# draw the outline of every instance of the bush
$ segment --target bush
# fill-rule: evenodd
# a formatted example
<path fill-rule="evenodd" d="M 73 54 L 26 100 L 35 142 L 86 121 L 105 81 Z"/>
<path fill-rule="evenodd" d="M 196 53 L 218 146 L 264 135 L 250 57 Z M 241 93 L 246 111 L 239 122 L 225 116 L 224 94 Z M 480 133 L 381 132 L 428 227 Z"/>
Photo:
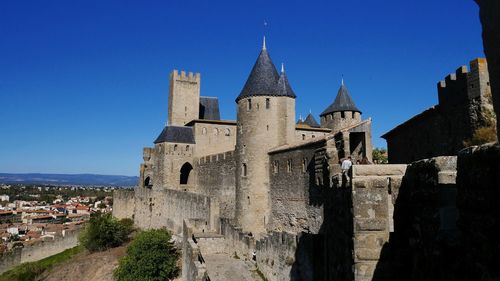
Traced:
<path fill-rule="evenodd" d="M 464 146 L 467 147 L 476 145 L 480 145 L 491 142 L 496 142 L 497 140 L 496 129 L 495 124 L 491 124 L 490 126 L 478 128 L 473 134 L 472 138 L 464 141 Z"/>
<path fill-rule="evenodd" d="M 130 244 L 127 249 L 127 255 L 120 259 L 119 265 L 114 274 L 118 281 L 137 281 L 146 280 L 151 281 L 162 280 L 170 280 L 178 276 L 179 272 L 179 268 L 177 264 L 180 255 L 171 242 L 171 234 L 165 229 L 151 230 L 140 232 Z"/>
<path fill-rule="evenodd" d="M 110 213 L 102 214 L 98 212 L 91 215 L 90 221 L 82 232 L 79 237 L 80 244 L 82 245 L 91 252 L 100 251 L 119 246 L 128 240 L 128 235 L 132 232 L 133 228 L 129 221 L 120 221 L 113 217 Z"/>

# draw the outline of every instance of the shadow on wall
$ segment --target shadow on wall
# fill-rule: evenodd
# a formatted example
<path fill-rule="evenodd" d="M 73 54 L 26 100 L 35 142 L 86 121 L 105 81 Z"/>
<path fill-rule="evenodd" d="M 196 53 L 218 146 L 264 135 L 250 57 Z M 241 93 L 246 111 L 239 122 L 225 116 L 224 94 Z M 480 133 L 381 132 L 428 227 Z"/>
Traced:
<path fill-rule="evenodd" d="M 318 233 L 310 233 L 302 232 L 299 236 L 294 262 L 291 269 L 290 276 L 290 280 L 299 281 L 353 280 L 352 266 L 353 262 L 352 257 L 352 235 L 353 224 L 351 212 L 351 187 L 339 185 L 340 180 L 332 180 L 333 184 L 331 187 L 328 173 L 324 173 L 322 180 L 318 181 L 315 177 L 315 172 L 314 161 L 311 161 L 308 166 L 309 175 L 308 204 L 314 206 L 323 206 L 323 222 Z M 323 164 L 323 171 L 328 171 L 328 166 L 325 160 Z M 317 182 L 324 184 L 319 186 Z"/>
<path fill-rule="evenodd" d="M 455 184 L 453 177 L 453 157 L 440 157 L 416 162 L 409 166 L 405 175 L 394 206 L 394 232 L 390 234 L 389 242 L 384 245 L 372 280 L 446 281 L 451 280 L 498 280 L 498 252 L 500 248 L 498 233 L 498 219 L 488 219 L 496 217 L 491 211 L 499 207 L 493 208 L 490 199 L 474 193 L 481 189 L 477 178 L 466 184 Z M 483 167 L 477 171 L 468 164 L 464 166 L 466 175 L 458 176 L 467 179 L 469 174 L 478 175 L 487 168 Z M 489 212 L 481 212 L 485 207 Z M 475 257 L 473 252 L 480 253 Z M 489 262 L 482 263 L 481 259 Z"/>

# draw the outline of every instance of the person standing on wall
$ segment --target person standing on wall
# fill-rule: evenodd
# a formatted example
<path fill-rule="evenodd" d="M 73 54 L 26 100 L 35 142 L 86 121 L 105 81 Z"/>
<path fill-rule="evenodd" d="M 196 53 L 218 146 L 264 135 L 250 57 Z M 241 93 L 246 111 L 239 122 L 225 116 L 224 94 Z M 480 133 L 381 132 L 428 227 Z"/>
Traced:
<path fill-rule="evenodd" d="M 344 186 L 348 184 L 350 181 L 349 172 L 352 166 L 352 159 L 350 155 L 349 157 L 342 161 L 341 167 L 342 171 L 342 178 L 344 184 L 345 182 Z"/>

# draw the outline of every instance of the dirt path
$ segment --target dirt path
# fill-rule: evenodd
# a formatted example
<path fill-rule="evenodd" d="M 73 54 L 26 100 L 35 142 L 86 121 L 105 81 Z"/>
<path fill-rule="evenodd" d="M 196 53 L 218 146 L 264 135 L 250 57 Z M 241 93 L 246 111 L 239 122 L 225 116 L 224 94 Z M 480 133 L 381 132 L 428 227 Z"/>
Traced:
<path fill-rule="evenodd" d="M 86 253 L 82 253 L 74 257 L 68 262 L 58 266 L 40 276 L 37 280 L 42 281 L 81 281 L 85 280 L 106 281 L 113 281 L 113 270 L 117 267 L 119 258 L 125 255 L 126 246 L 122 246 L 105 251 L 91 254 Z"/>

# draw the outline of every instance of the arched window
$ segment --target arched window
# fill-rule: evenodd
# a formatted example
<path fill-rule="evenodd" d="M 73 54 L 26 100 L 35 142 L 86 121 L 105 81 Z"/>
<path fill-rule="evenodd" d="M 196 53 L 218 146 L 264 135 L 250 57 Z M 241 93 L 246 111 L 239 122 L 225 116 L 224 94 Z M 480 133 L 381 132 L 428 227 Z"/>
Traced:
<path fill-rule="evenodd" d="M 202 134 L 205 135 L 207 134 L 207 130 L 204 126 L 202 129 Z"/>
<path fill-rule="evenodd" d="M 174 149 L 172 150 L 176 151 L 178 146 L 176 143 L 174 146 Z"/>
<path fill-rule="evenodd" d="M 343 111 L 341 111 L 341 118 L 345 118 L 345 112 Z"/>
<path fill-rule="evenodd" d="M 191 172 L 193 168 L 191 164 L 187 162 L 182 165 L 180 172 L 180 184 L 183 185 L 188 184 L 189 180 L 190 172 Z"/>
<path fill-rule="evenodd" d="M 219 130 L 216 128 L 214 128 L 213 133 L 216 137 L 219 133 Z"/>
<path fill-rule="evenodd" d="M 355 118 L 355 112 L 353 110 L 352 114 L 352 118 Z"/>
<path fill-rule="evenodd" d="M 248 99 L 248 110 L 251 110 L 252 108 L 252 103 L 251 99 Z"/>
<path fill-rule="evenodd" d="M 242 174 L 243 176 L 247 176 L 247 165 L 244 163 L 243 162 L 242 169 Z"/>
<path fill-rule="evenodd" d="M 302 134 L 302 140 L 305 140 L 306 139 L 306 135 L 304 134 Z"/>
<path fill-rule="evenodd" d="M 230 133 L 230 129 L 226 128 L 225 131 L 225 136 L 230 136 L 231 132 Z"/>
<path fill-rule="evenodd" d="M 188 145 L 187 144 L 185 150 L 188 151 L 189 151 L 190 146 Z"/>
<path fill-rule="evenodd" d="M 266 109 L 269 109 L 270 107 L 270 99 L 268 98 L 266 98 Z"/>
<path fill-rule="evenodd" d="M 151 189 L 152 185 L 152 184 L 151 180 L 149 176 L 147 176 L 144 181 L 144 187 L 149 188 Z"/>

